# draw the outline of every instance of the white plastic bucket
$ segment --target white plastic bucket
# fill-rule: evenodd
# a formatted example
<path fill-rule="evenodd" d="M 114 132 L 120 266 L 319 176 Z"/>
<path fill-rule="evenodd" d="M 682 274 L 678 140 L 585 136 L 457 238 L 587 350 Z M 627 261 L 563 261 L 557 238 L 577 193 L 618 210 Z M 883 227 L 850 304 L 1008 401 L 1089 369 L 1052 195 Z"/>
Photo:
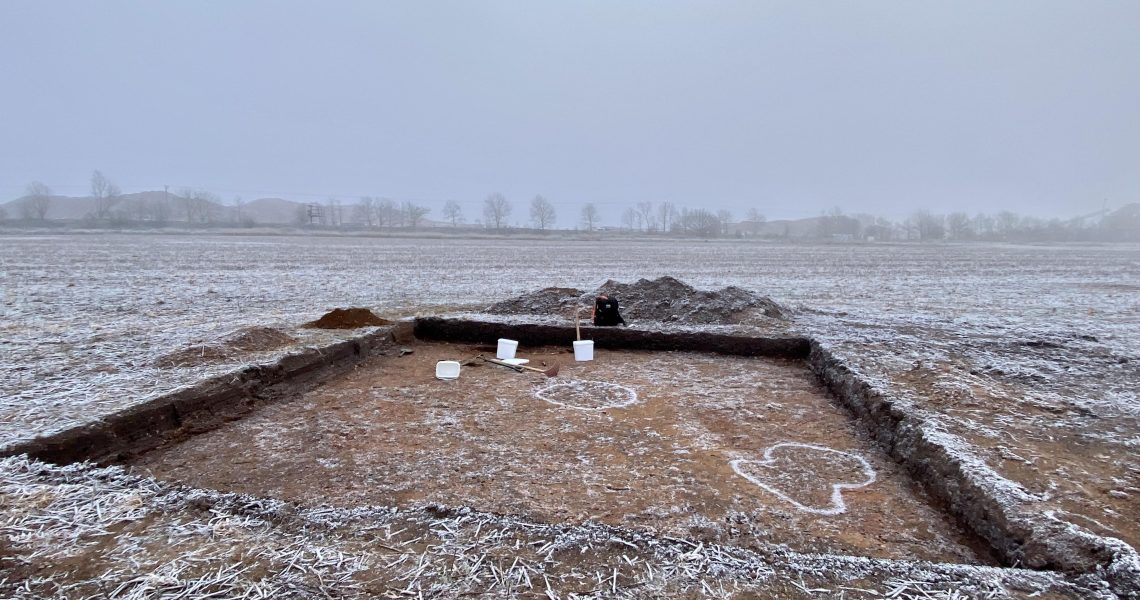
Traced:
<path fill-rule="evenodd" d="M 594 343 L 593 340 L 580 340 L 573 342 L 574 355 L 576 361 L 589 361 L 593 360 Z"/>
<path fill-rule="evenodd" d="M 437 361 L 435 376 L 440 379 L 454 379 L 458 378 L 460 371 L 460 363 L 457 361 Z"/>
<path fill-rule="evenodd" d="M 498 359 L 504 359 L 515 358 L 515 354 L 518 346 L 518 341 L 503 338 L 499 338 L 498 343 L 496 357 Z"/>

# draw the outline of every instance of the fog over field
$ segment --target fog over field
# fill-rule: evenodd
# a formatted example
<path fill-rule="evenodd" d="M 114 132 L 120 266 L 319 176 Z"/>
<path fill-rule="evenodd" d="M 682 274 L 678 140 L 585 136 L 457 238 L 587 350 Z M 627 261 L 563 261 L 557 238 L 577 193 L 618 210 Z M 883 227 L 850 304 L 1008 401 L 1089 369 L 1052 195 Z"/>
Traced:
<path fill-rule="evenodd" d="M 751 209 L 771 219 L 817 216 L 834 208 L 898 219 L 923 208 L 940 214 L 1011 211 L 1046 218 L 1075 216 L 1140 200 L 1140 77 L 1140 4 L 1124 2 L 870 3 L 758 2 L 536 4 L 520 2 L 376 3 L 372 2 L 280 3 L 5 2 L 0 7 L 0 71 L 9 91 L 0 97 L 0 202 L 20 198 L 34 180 L 62 196 L 87 196 L 93 170 L 104 172 L 124 192 L 205 189 L 226 202 L 275 196 L 305 203 L 380 197 L 427 206 L 438 221 L 448 200 L 464 208 L 468 220 L 482 219 L 481 202 L 498 192 L 517 205 L 509 223 L 530 222 L 525 205 L 540 194 L 558 211 L 560 228 L 577 226 L 583 204 L 594 204 L 601 222 L 617 226 L 625 210 L 643 201 L 728 211 L 741 221 Z"/>
<path fill-rule="evenodd" d="M 0 0 L 0 521 L 0 598 L 370 598 L 374 597 L 1140 599 L 1140 22 L 1140 2 L 1047 0 L 929 2 L 709 1 L 480 2 Z"/>

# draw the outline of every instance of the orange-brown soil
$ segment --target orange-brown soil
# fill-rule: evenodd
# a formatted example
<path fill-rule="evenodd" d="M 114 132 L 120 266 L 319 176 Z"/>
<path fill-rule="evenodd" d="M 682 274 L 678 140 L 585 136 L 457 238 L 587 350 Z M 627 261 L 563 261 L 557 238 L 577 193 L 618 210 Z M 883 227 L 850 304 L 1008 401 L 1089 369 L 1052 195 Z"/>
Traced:
<path fill-rule="evenodd" d="M 422 342 L 411 355 L 374 358 L 347 375 L 295 399 L 265 408 L 255 415 L 139 458 L 134 464 L 141 471 L 198 486 L 273 496 L 309 504 L 329 503 L 338 506 L 440 503 L 522 515 L 548 522 L 598 521 L 737 545 L 780 544 L 802 551 L 973 563 L 992 563 L 984 550 L 927 501 L 915 484 L 858 432 L 847 413 L 831 401 L 802 362 L 693 354 L 598 350 L 595 362 L 577 363 L 569 353 L 555 348 L 519 349 L 534 367 L 562 364 L 558 378 L 518 372 L 477 361 L 464 367 L 458 380 L 444 382 L 433 377 L 436 360 L 472 358 L 480 348 Z M 850 483 L 853 489 L 842 489 L 838 505 L 831 486 Z"/>

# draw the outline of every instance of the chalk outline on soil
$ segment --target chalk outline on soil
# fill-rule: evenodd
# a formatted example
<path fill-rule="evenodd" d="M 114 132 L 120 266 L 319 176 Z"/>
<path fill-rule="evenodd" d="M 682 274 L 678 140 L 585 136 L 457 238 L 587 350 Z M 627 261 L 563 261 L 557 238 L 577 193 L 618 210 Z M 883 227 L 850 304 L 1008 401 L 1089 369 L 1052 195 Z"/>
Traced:
<path fill-rule="evenodd" d="M 842 497 L 842 489 L 857 489 L 865 487 L 875 482 L 878 475 L 865 458 L 852 453 L 812 444 L 793 442 L 781 442 L 765 449 L 763 460 L 755 460 L 744 458 L 737 458 L 730 461 L 730 465 L 736 474 L 784 500 L 790 503 L 802 511 L 816 514 L 833 516 L 846 512 L 846 505 Z M 847 456 L 860 462 L 867 478 L 865 482 L 857 484 L 847 483 L 840 483 L 832 484 L 831 507 L 822 509 L 804 505 L 798 502 L 777 488 L 773 487 L 742 471 L 740 465 L 744 463 L 767 465 L 775 462 L 772 456 L 773 452 L 782 447 L 796 447 L 805 448 Z"/>
<path fill-rule="evenodd" d="M 610 382 L 591 380 L 572 380 L 550 384 L 534 391 L 534 396 L 540 400 L 566 408 L 589 411 L 616 408 L 623 408 L 637 403 L 639 399 L 635 390 L 627 386 Z M 615 388 L 626 394 L 628 399 L 626 401 L 614 404 L 607 404 L 595 407 L 584 407 L 568 405 L 551 398 L 545 397 L 545 394 L 559 388 L 568 388 L 574 391 L 586 391 L 581 388 L 590 386 L 599 386 L 609 388 Z"/>

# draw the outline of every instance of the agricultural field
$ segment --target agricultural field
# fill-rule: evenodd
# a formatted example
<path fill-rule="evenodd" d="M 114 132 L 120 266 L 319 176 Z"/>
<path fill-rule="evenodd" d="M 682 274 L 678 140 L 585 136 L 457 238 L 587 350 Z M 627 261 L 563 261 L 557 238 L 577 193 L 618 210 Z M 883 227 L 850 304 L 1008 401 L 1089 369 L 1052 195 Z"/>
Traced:
<path fill-rule="evenodd" d="M 867 380 L 903 399 L 963 447 L 1016 502 L 1067 525 L 1140 546 L 1140 247 L 1115 245 L 787 245 L 730 241 L 459 239 L 134 235 L 0 236 L 0 448 L 83 423 L 211 377 L 346 338 L 353 333 L 300 327 L 335 307 L 366 307 L 384 317 L 457 312 L 480 314 L 491 303 L 549 287 L 596 289 L 609 279 L 625 282 L 668 275 L 705 290 L 737 286 L 771 298 L 789 311 L 788 329 L 823 343 Z M 618 575 L 648 548 L 640 539 L 623 559 L 611 547 L 564 574 L 579 596 L 622 588 L 729 596 L 740 590 L 780 597 L 811 597 L 810 588 L 868 598 L 839 588 L 843 580 L 881 595 L 953 593 L 1074 598 L 1036 572 L 988 571 L 995 560 L 940 512 L 812 380 L 809 372 L 786 364 L 621 352 L 569 375 L 653 392 L 646 404 L 550 421 L 545 406 L 578 402 L 570 391 L 528 389 L 508 371 L 453 407 L 427 401 L 436 382 L 404 371 L 402 383 L 385 392 L 362 371 L 318 391 L 303 402 L 268 407 L 250 418 L 140 459 L 132 473 L 32 466 L 14 457 L 3 462 L 0 508 L 32 513 L 6 543 L 34 543 L 35 518 L 53 519 L 49 504 L 130 500 L 89 519 L 98 530 L 120 510 L 178 536 L 207 527 L 215 540 L 230 535 L 278 544 L 282 553 L 248 558 L 260 577 L 280 566 L 312 530 L 346 559 L 333 563 L 313 558 L 297 580 L 262 579 L 266 588 L 341 576 L 364 596 L 391 585 L 353 580 L 354 573 L 376 571 L 392 557 L 361 554 L 360 541 L 341 531 L 348 516 L 328 517 L 317 506 L 416 506 L 411 513 L 352 513 L 352 517 L 388 532 L 396 559 L 414 547 L 421 562 L 396 566 L 413 594 L 429 587 L 427 532 L 444 529 L 464 544 L 486 536 L 483 525 L 523 544 L 559 536 L 600 536 L 592 527 L 650 529 L 698 543 L 643 563 L 675 578 Z M 741 505 L 770 466 L 788 460 L 788 448 L 802 456 L 831 453 L 812 468 L 878 484 L 844 492 L 852 509 L 837 517 L 779 507 L 758 512 Z M 875 567 L 844 563 L 845 578 L 818 575 L 822 562 L 789 571 L 802 584 L 785 589 L 740 574 L 757 557 L 731 553 L 789 551 L 800 566 L 828 556 L 872 557 Z M 302 427 L 316 414 L 340 444 L 328 453 L 288 453 L 313 441 Z M 400 417 L 383 423 L 384 445 L 359 443 L 361 414 L 381 408 Z M 128 569 L 127 545 L 150 545 L 139 527 L 126 526 L 119 553 L 105 554 L 102 569 Z M 889 561 L 919 559 L 957 566 L 924 569 L 926 589 Z M 592 451 L 589 433 L 602 429 L 617 437 L 622 453 Z M 403 361 L 425 368 L 448 351 L 426 343 Z M 585 529 L 540 532 L 490 513 Z M 433 504 L 473 507 L 478 513 L 416 513 Z M 705 566 L 690 578 L 674 558 L 699 556 Z M 626 493 L 641 485 L 667 490 L 672 497 L 642 498 Z M 714 463 L 742 447 L 776 452 Z M 478 568 L 445 543 L 451 566 Z M 627 468 L 631 455 L 655 458 L 642 472 Z M 748 333 L 747 323 L 705 326 L 707 330 Z M 739 400 L 750 392 L 764 397 L 768 413 Z M 805 491 L 814 506 L 829 507 L 826 490 Z M 509 565 L 516 586 L 538 575 Z M 278 515 L 280 499 L 304 508 L 286 518 Z M 223 550 L 202 544 L 217 570 Z M 68 536 L 57 522 L 40 541 Z M 739 517 L 737 528 L 706 526 L 708 517 L 720 523 Z M 659 323 L 631 319 L 631 329 L 654 329 Z M 242 459 L 243 439 L 263 450 Z M 330 469 L 326 480 L 305 481 L 320 467 Z M 230 457 L 209 470 L 200 465 L 216 456 Z M 423 540 L 391 533 L 398 530 L 421 531 Z M 76 590 L 99 594 L 78 577 Z M 675 505 L 711 508 L 671 513 Z M 598 582 L 576 581 L 580 570 Z"/>

